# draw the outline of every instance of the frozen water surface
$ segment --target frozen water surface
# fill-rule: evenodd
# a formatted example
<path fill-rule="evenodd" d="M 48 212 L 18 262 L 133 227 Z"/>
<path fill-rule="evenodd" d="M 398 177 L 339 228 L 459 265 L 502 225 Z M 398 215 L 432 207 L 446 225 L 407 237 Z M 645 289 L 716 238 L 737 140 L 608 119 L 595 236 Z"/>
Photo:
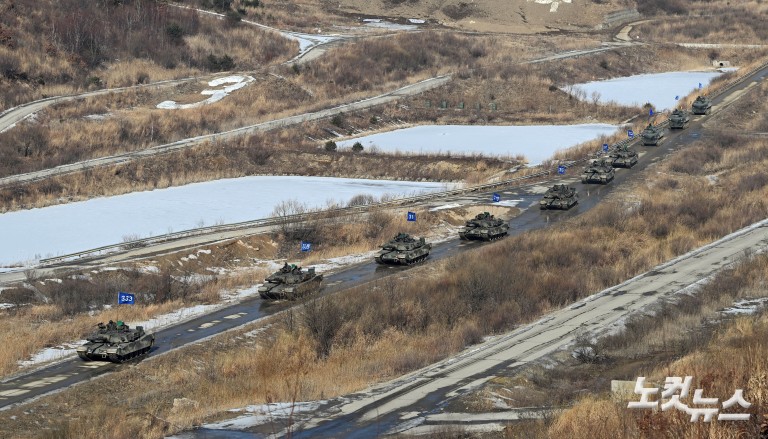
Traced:
<path fill-rule="evenodd" d="M 594 96 L 599 96 L 598 101 L 602 103 L 615 102 L 622 105 L 633 106 L 642 106 L 647 103 L 652 104 L 658 110 L 674 109 L 677 105 L 676 95 L 681 98 L 698 89 L 700 84 L 704 88 L 715 78 L 723 73 L 719 71 L 713 72 L 671 72 L 655 74 L 644 74 L 574 85 L 572 89 L 584 91 L 588 100 L 592 100 Z"/>
<path fill-rule="evenodd" d="M 350 147 L 356 142 L 361 142 L 366 150 L 374 146 L 381 152 L 402 152 L 424 154 L 447 153 L 465 155 L 480 154 L 492 156 L 511 156 L 522 155 L 532 164 L 539 163 L 551 157 L 557 151 L 604 136 L 612 135 L 618 130 L 617 126 L 606 124 L 583 124 L 579 125 L 487 126 L 443 125 L 426 125 L 386 132 L 338 142 L 339 146 Z"/>
<path fill-rule="evenodd" d="M 187 185 L 183 186 L 95 199 L 74 203 L 0 214 L 0 228 L 3 232 L 3 241 L 0 247 L 0 266 L 63 254 L 67 254 L 122 242 L 124 236 L 146 237 L 221 223 L 231 223 L 270 217 L 275 206 L 284 201 L 295 200 L 310 207 L 324 207 L 328 201 L 345 203 L 357 194 L 368 194 L 378 198 L 384 194 L 404 195 L 444 189 L 446 185 L 441 183 L 289 176 L 255 176 Z"/>

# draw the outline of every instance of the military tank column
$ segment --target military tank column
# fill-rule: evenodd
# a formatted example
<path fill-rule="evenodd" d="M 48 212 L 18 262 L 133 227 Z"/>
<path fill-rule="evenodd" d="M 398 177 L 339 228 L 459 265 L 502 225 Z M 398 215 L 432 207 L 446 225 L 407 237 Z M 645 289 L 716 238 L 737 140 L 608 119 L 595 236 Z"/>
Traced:
<path fill-rule="evenodd" d="M 87 338 L 87 342 L 76 349 L 79 357 L 85 361 L 100 360 L 118 363 L 147 354 L 153 345 L 155 338 L 153 334 L 146 334 L 142 326 L 131 328 L 121 321 L 115 322 L 110 320 L 107 324 L 99 323 L 97 331 Z"/>
<path fill-rule="evenodd" d="M 375 256 L 375 261 L 380 264 L 401 265 L 410 265 L 426 259 L 430 252 L 432 245 L 426 242 L 424 238 L 416 239 L 405 233 L 400 233 L 382 246 L 382 250 Z"/>
<path fill-rule="evenodd" d="M 712 105 L 711 101 L 706 97 L 700 94 L 692 104 L 691 110 L 694 115 L 705 115 L 710 113 Z"/>
<path fill-rule="evenodd" d="M 590 183 L 606 184 L 614 179 L 615 173 L 613 166 L 604 158 L 591 160 L 590 164 L 585 167 L 581 177 L 581 182 L 585 184 Z"/>
<path fill-rule="evenodd" d="M 319 291 L 323 275 L 316 273 L 314 268 L 310 268 L 305 271 L 300 267 L 293 264 L 290 265 L 286 263 L 281 269 L 266 278 L 264 283 L 257 289 L 262 299 L 271 300 L 285 299 L 294 300 L 303 296 Z"/>
<path fill-rule="evenodd" d="M 509 227 L 506 221 L 495 217 L 488 212 L 484 212 L 479 214 L 473 219 L 466 222 L 465 226 L 459 231 L 459 235 L 462 240 L 478 240 L 489 241 L 498 239 L 507 235 Z"/>
<path fill-rule="evenodd" d="M 567 210 L 577 204 L 578 200 L 578 195 L 575 188 L 562 184 L 557 184 L 548 189 L 540 202 L 540 209 L 544 210 L 549 209 L 554 209 Z"/>

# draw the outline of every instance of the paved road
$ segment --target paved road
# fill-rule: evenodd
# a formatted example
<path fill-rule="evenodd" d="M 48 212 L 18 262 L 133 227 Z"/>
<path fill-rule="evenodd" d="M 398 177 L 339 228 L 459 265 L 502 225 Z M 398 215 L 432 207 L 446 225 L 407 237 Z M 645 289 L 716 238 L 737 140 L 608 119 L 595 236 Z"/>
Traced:
<path fill-rule="evenodd" d="M 0 132 L 5 131 L 32 114 L 42 110 L 54 104 L 84 99 L 90 97 L 113 93 L 118 93 L 130 90 L 153 88 L 165 88 L 188 82 L 221 75 L 219 72 L 217 75 L 210 75 L 155 82 L 154 83 L 125 87 L 97 90 L 76 95 L 58 96 L 39 100 L 8 109 L 0 114 Z"/>

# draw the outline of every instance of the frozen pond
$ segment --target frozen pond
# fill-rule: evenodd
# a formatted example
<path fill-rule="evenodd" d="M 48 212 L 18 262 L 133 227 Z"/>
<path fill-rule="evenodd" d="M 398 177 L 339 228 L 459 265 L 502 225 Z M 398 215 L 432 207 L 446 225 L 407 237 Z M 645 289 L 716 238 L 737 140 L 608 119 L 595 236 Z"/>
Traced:
<path fill-rule="evenodd" d="M 492 156 L 509 156 L 524 155 L 531 165 L 539 163 L 551 157 L 556 152 L 599 137 L 613 135 L 619 127 L 608 124 L 582 124 L 557 126 L 545 125 L 523 126 L 475 126 L 453 125 L 426 125 L 386 132 L 338 142 L 339 146 L 350 147 L 356 142 L 361 142 L 366 150 L 374 147 L 383 152 L 402 152 L 424 154 L 449 153 L 463 155 L 481 154 Z"/>
<path fill-rule="evenodd" d="M 713 79 L 722 74 L 719 70 L 714 72 L 672 72 L 656 74 L 646 74 L 574 85 L 572 89 L 583 91 L 587 100 L 592 100 L 596 92 L 599 97 L 598 101 L 604 103 L 613 102 L 628 106 L 642 106 L 647 103 L 651 103 L 656 110 L 673 109 L 678 105 L 675 97 L 681 98 L 702 87 L 706 87 Z"/>
<path fill-rule="evenodd" d="M 220 223 L 231 223 L 270 217 L 275 206 L 284 201 L 294 200 L 312 207 L 324 207 L 329 200 L 344 204 L 357 194 L 368 194 L 378 198 L 385 194 L 410 195 L 427 191 L 443 190 L 446 185 L 439 183 L 429 183 L 375 180 L 288 176 L 256 176 L 209 182 L 103 198 L 43 208 L 0 214 L 0 228 L 3 232 L 3 244 L 0 248 L 0 267 L 15 263 L 80 251 L 123 242 L 124 237 L 130 235 L 141 238 Z"/>

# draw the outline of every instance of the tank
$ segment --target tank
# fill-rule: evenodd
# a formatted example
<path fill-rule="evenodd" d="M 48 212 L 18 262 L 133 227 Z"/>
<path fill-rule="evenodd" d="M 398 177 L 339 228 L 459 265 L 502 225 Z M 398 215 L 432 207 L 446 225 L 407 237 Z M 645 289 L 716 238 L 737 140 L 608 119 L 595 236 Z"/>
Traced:
<path fill-rule="evenodd" d="M 649 125 L 643 130 L 641 134 L 643 145 L 649 146 L 656 146 L 659 142 L 662 137 L 664 137 L 664 132 L 663 128 L 655 126 L 649 123 Z"/>
<path fill-rule="evenodd" d="M 615 173 L 613 166 L 605 159 L 597 159 L 591 161 L 589 165 L 585 167 L 581 177 L 582 183 L 593 183 L 606 184 L 614 179 Z"/>
<path fill-rule="evenodd" d="M 266 278 L 264 283 L 257 289 L 262 299 L 271 300 L 285 299 L 294 300 L 306 295 L 319 291 L 323 276 L 316 273 L 314 268 L 310 268 L 305 271 L 294 264 L 290 265 L 286 263 L 280 270 L 272 274 Z"/>
<path fill-rule="evenodd" d="M 690 117 L 687 111 L 680 109 L 675 109 L 670 115 L 668 119 L 670 129 L 684 129 L 688 125 L 690 121 Z"/>
<path fill-rule="evenodd" d="M 380 264 L 404 265 L 408 265 L 416 263 L 427 258 L 430 252 L 432 245 L 425 242 L 425 238 L 416 239 L 405 233 L 400 233 L 382 246 L 382 250 L 375 256 L 375 261 Z"/>
<path fill-rule="evenodd" d="M 547 190 L 543 198 L 540 202 L 540 209 L 556 209 L 567 210 L 577 204 L 578 200 L 578 195 L 576 192 L 575 188 L 569 187 L 563 184 L 558 184 Z"/>
<path fill-rule="evenodd" d="M 99 360 L 118 363 L 147 354 L 150 350 L 154 343 L 155 335 L 146 333 L 141 325 L 131 329 L 121 321 L 115 323 L 111 321 L 105 325 L 99 322 L 97 331 L 87 338 L 87 342 L 76 349 L 80 358 L 86 361 Z"/>
<path fill-rule="evenodd" d="M 613 149 L 608 155 L 607 160 L 613 167 L 630 168 L 634 166 L 638 161 L 638 156 L 637 152 L 625 145 Z"/>
<path fill-rule="evenodd" d="M 709 114 L 711 110 L 712 104 L 710 100 L 704 96 L 700 95 L 696 99 L 692 104 L 692 113 L 696 115 L 702 115 Z"/>
<path fill-rule="evenodd" d="M 460 238 L 464 240 L 478 240 L 489 241 L 501 238 L 508 234 L 509 226 L 506 221 L 496 218 L 488 212 L 484 212 L 479 214 L 473 219 L 466 222 L 465 226 L 459 232 Z"/>

